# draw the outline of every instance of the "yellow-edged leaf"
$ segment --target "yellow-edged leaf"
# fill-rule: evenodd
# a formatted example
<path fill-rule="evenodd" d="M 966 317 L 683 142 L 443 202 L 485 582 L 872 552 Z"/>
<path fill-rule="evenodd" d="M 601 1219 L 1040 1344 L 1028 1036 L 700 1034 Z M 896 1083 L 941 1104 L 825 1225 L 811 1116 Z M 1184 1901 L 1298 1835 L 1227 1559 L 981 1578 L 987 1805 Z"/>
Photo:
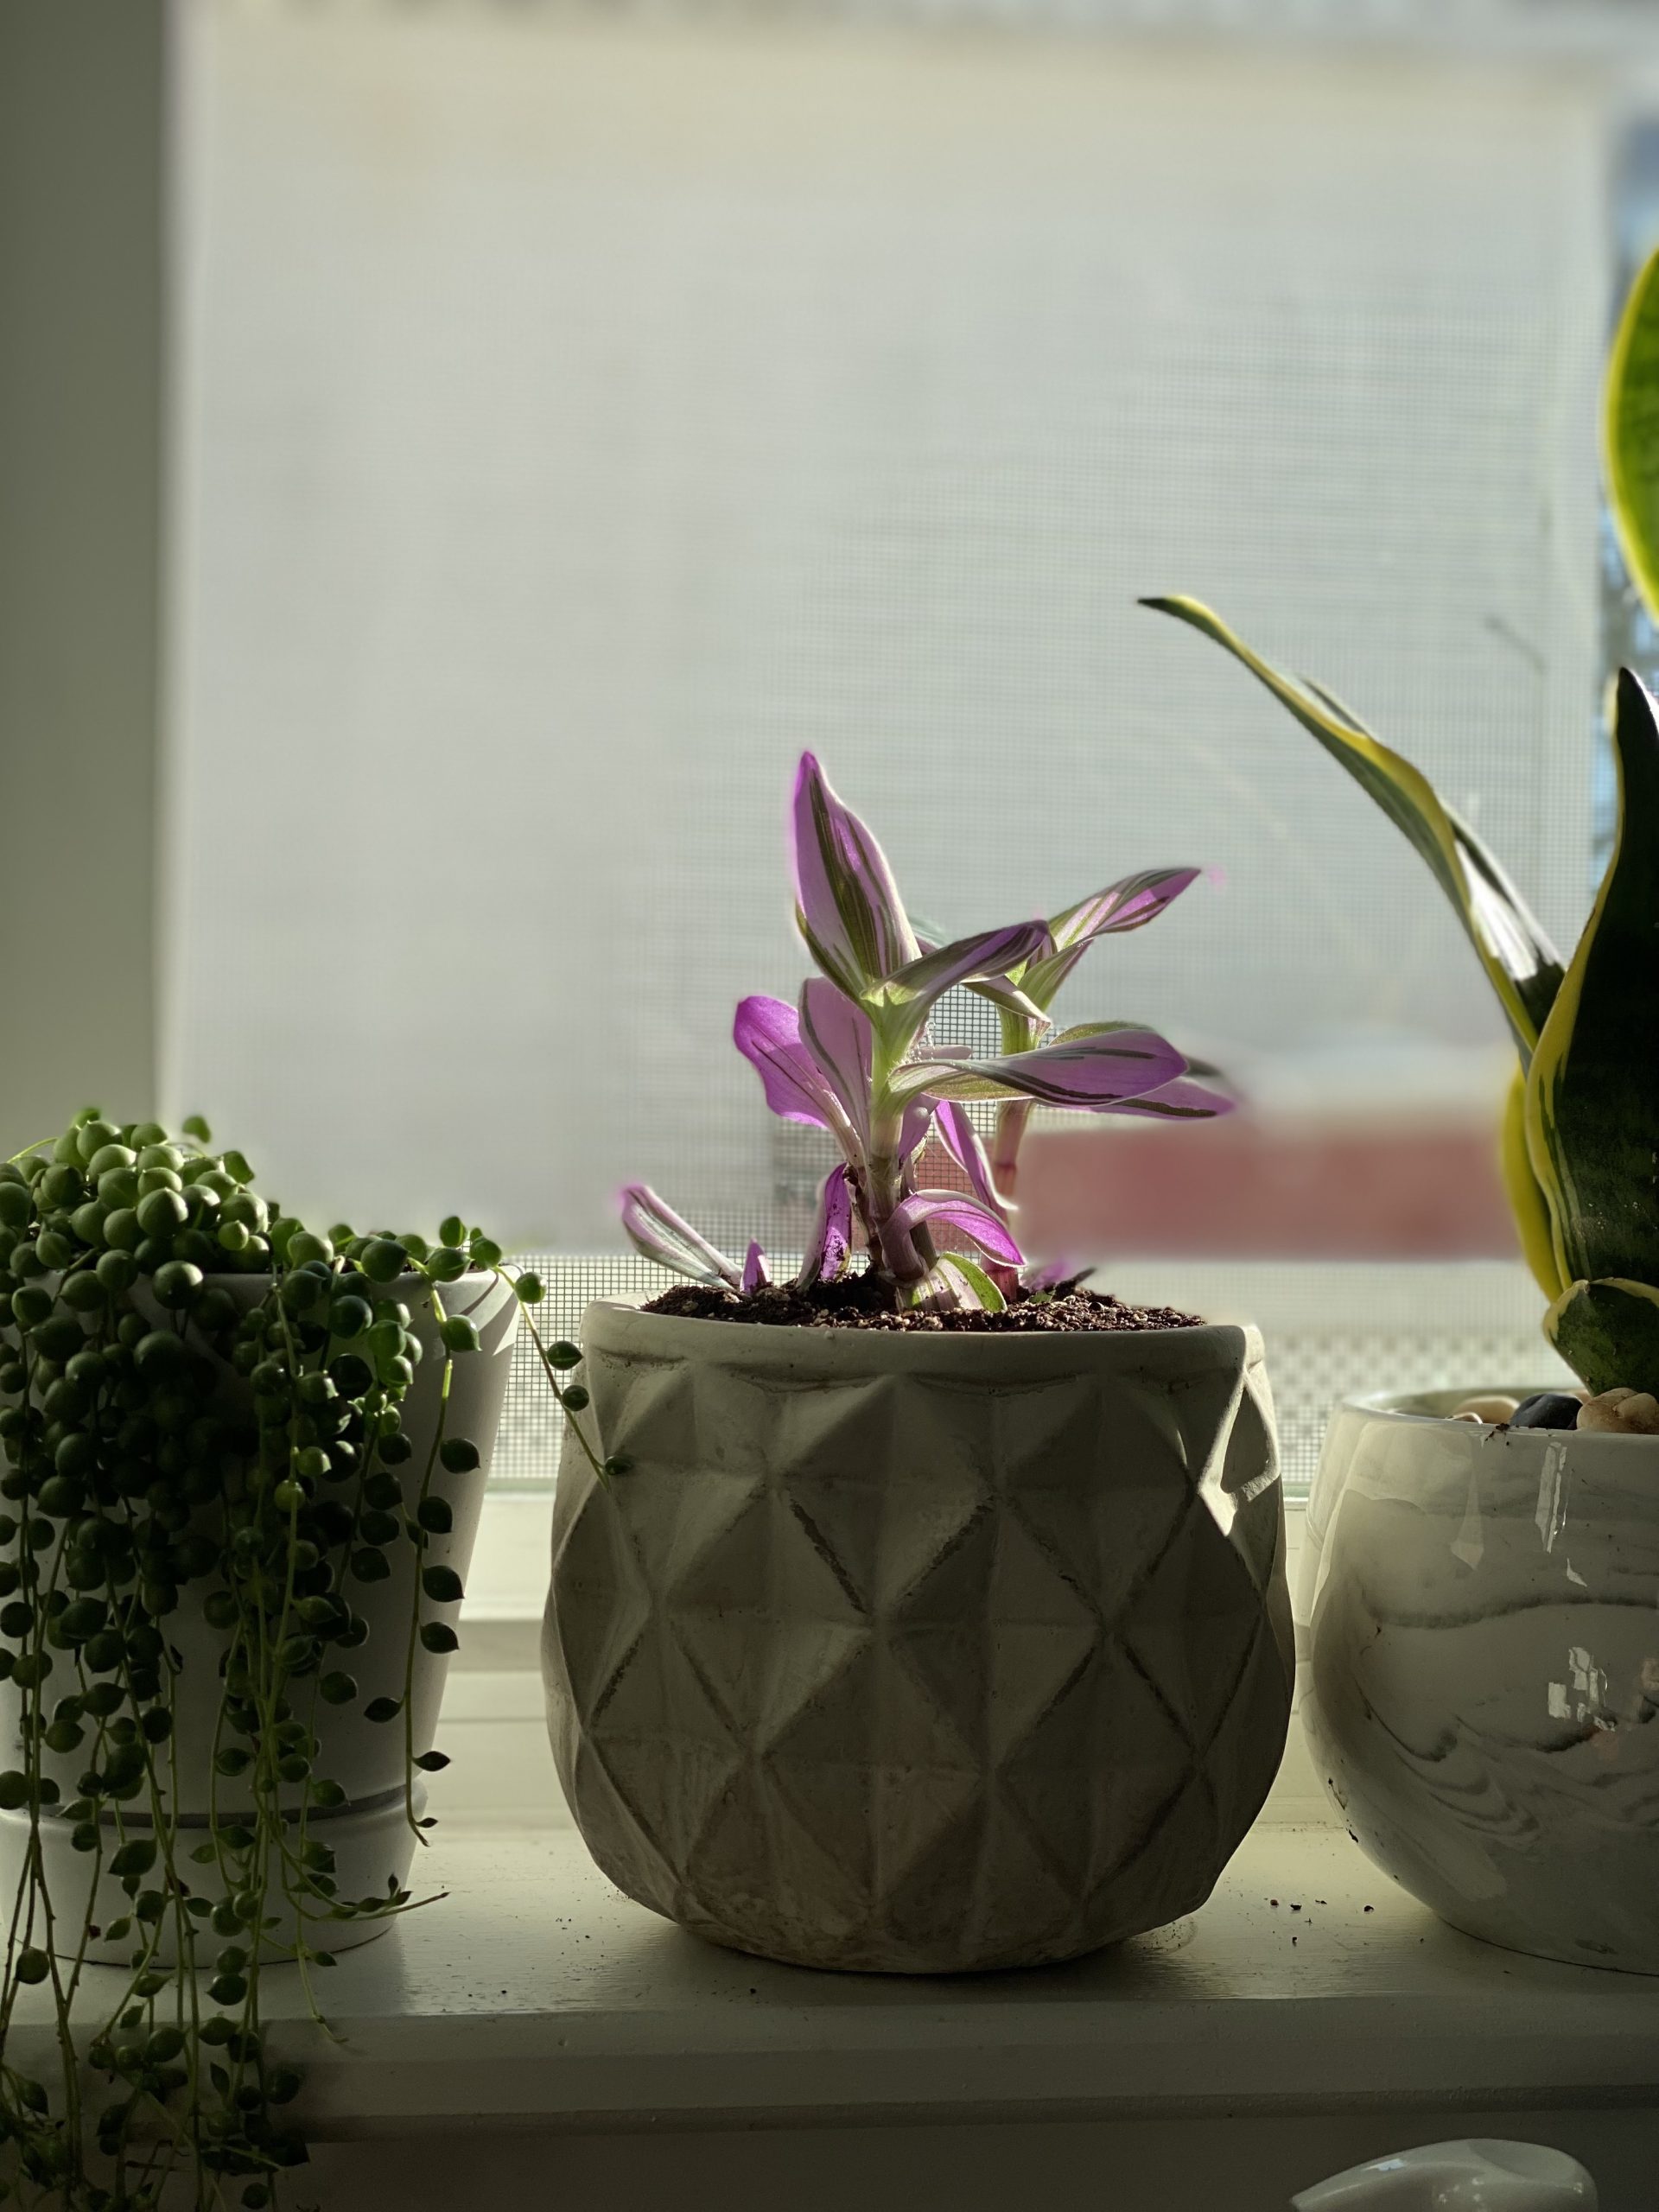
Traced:
<path fill-rule="evenodd" d="M 1500 1166 L 1525 1259 L 1547 1298 L 1554 1302 L 1567 1287 L 1554 1240 L 1548 1203 L 1531 1165 L 1526 1138 L 1526 1077 L 1518 1068 L 1508 1090 L 1501 1131 Z"/>
<path fill-rule="evenodd" d="M 1560 958 L 1497 862 L 1472 830 L 1443 804 L 1423 773 L 1376 737 L 1329 691 L 1280 671 L 1257 655 L 1208 607 L 1187 596 L 1160 596 L 1141 603 L 1178 618 L 1222 645 L 1264 684 L 1383 810 L 1426 862 L 1456 912 L 1501 1003 L 1523 1060 L 1530 1056 L 1561 981 Z"/>
<path fill-rule="evenodd" d="M 1624 669 L 1618 680 L 1613 730 L 1618 781 L 1618 834 L 1593 907 L 1534 1054 L 1527 1080 L 1527 1141 L 1530 1161 L 1549 1199 L 1564 1279 L 1659 1281 L 1659 707 L 1634 673 Z"/>
<path fill-rule="evenodd" d="M 1659 1290 L 1646 1282 L 1626 1278 L 1575 1281 L 1560 1295 L 1546 1317 L 1545 1333 L 1592 1393 L 1620 1387 L 1659 1394 Z"/>
<path fill-rule="evenodd" d="M 1650 613 L 1659 620 L 1659 253 L 1655 253 L 1636 279 L 1624 306 L 1610 359 L 1605 390 L 1603 420 L 1604 465 L 1610 505 L 1627 569 Z"/>

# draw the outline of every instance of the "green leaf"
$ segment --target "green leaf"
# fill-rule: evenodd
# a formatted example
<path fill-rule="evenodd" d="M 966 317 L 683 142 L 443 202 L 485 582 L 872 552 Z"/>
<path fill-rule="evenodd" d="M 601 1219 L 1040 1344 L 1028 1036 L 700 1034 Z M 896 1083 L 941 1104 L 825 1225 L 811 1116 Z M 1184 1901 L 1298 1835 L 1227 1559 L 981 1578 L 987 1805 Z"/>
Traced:
<path fill-rule="evenodd" d="M 1563 1282 L 1610 1279 L 1659 1282 L 1659 1085 L 1655 1079 L 1656 1039 L 1659 1039 L 1659 709 L 1641 682 L 1627 669 L 1618 676 L 1613 725 L 1619 792 L 1617 841 L 1593 907 L 1533 1056 L 1527 1083 L 1527 1141 L 1531 1164 L 1549 1200 L 1554 1244 Z"/>
<path fill-rule="evenodd" d="M 1285 674 L 1260 658 L 1208 608 L 1192 598 L 1171 596 L 1146 599 L 1141 603 L 1182 620 L 1222 645 L 1256 677 L 1359 784 L 1401 830 L 1432 871 L 1474 947 L 1505 1013 L 1523 1059 L 1529 1058 L 1561 982 L 1560 957 L 1497 861 L 1471 829 L 1443 804 L 1422 772 L 1375 737 L 1348 709 L 1321 687 Z"/>
<path fill-rule="evenodd" d="M 1649 612 L 1659 620 L 1659 254 L 1653 256 L 1639 274 L 1627 298 L 1610 359 L 1604 397 L 1604 463 L 1610 506 L 1626 566 Z"/>
<path fill-rule="evenodd" d="M 1500 1168 L 1524 1256 L 1544 1295 L 1553 1301 L 1560 1297 L 1567 1284 L 1557 1255 L 1548 1198 L 1533 1169 L 1526 1140 L 1526 1075 L 1517 1067 L 1508 1091 L 1501 1131 Z"/>
<path fill-rule="evenodd" d="M 960 1286 L 951 1277 L 958 1277 L 982 1309 L 992 1314 L 1006 1311 L 1006 1300 L 1001 1292 L 986 1271 L 973 1260 L 959 1251 L 952 1250 L 943 1256 L 931 1272 L 934 1275 L 944 1279 L 953 1291 Z"/>
<path fill-rule="evenodd" d="M 1595 1393 L 1622 1386 L 1659 1394 L 1659 1290 L 1640 1281 L 1610 1279 L 1574 1282 L 1550 1310 L 1544 1324 L 1550 1340 L 1587 1387 Z"/>

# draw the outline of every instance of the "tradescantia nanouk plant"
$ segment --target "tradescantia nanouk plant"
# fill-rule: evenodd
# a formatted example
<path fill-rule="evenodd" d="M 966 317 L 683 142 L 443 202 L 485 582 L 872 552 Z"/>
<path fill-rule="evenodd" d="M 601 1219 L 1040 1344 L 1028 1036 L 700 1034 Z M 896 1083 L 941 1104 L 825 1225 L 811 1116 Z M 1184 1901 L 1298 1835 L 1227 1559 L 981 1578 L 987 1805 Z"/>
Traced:
<path fill-rule="evenodd" d="M 1194 626 L 1238 658 L 1370 795 L 1422 856 L 1470 939 L 1507 1020 L 1519 1060 L 1503 1121 L 1501 1162 L 1526 1259 L 1549 1301 L 1545 1332 L 1590 1389 L 1659 1390 L 1659 706 L 1637 674 L 1622 669 L 1612 692 L 1611 728 L 1618 778 L 1618 836 L 1592 911 L 1571 961 L 1564 963 L 1492 855 L 1414 766 L 1382 743 L 1326 689 L 1272 667 L 1197 600 L 1172 596 L 1143 602 Z M 1605 407 L 1605 469 L 1610 503 L 1630 576 L 1659 620 L 1659 255 L 1634 286 L 1612 353 Z"/>
<path fill-rule="evenodd" d="M 791 809 L 790 842 L 798 929 L 819 972 L 804 983 L 797 1003 L 751 995 L 737 1007 L 733 1039 L 760 1075 L 768 1105 L 781 1118 L 828 1130 L 842 1155 L 823 1183 L 798 1287 L 835 1281 L 861 1245 L 895 1306 L 1002 1309 L 1011 1293 L 1048 1287 L 1073 1271 L 1058 1266 L 1028 1278 L 1014 1224 L 1014 1184 L 1020 1136 L 1033 1104 L 1090 1113 L 1199 1120 L 1229 1111 L 1232 1102 L 1162 1035 L 1137 1023 L 1099 1020 L 1056 1031 L 1049 1010 L 1058 988 L 1094 942 L 1150 923 L 1196 878 L 1196 868 L 1159 868 L 1124 879 L 1047 919 L 1023 920 L 937 945 L 918 936 L 881 849 L 867 826 L 838 798 L 810 753 L 799 763 Z M 769 1281 L 766 1255 L 753 1243 L 741 1263 L 721 1253 L 645 1185 L 623 1191 L 622 1221 L 635 1246 L 670 1270 L 747 1295 Z M 945 993 L 960 986 L 989 1000 L 1000 1014 L 1001 1052 L 981 1058 L 932 1040 L 929 1020 Z M 968 1188 L 929 1188 L 921 1177 L 930 1138 L 955 1162 Z M 995 1143 L 988 1148 L 965 1109 L 982 1100 L 1001 1107 Z"/>

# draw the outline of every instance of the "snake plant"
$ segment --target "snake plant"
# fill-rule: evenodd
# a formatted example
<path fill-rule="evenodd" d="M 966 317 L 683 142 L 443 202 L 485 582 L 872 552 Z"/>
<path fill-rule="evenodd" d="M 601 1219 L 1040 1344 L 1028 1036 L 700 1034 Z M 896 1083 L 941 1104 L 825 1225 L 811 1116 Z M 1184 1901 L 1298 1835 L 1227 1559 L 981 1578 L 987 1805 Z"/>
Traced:
<path fill-rule="evenodd" d="M 1142 602 L 1197 627 L 1237 658 L 1353 777 L 1414 845 L 1455 912 L 1505 1014 L 1519 1060 L 1503 1120 L 1502 1166 L 1523 1251 L 1549 1302 L 1545 1332 L 1592 1392 L 1623 1385 L 1659 1393 L 1659 706 L 1637 674 L 1622 669 L 1612 691 L 1611 728 L 1619 782 L 1617 838 L 1592 911 L 1570 962 L 1563 963 L 1495 857 L 1411 763 L 1386 746 L 1325 687 L 1274 669 L 1205 606 L 1188 597 L 1159 597 Z M 1624 308 L 1607 373 L 1604 423 L 1605 475 L 1610 504 L 1631 582 L 1659 621 L 1659 254 L 1639 276 Z"/>

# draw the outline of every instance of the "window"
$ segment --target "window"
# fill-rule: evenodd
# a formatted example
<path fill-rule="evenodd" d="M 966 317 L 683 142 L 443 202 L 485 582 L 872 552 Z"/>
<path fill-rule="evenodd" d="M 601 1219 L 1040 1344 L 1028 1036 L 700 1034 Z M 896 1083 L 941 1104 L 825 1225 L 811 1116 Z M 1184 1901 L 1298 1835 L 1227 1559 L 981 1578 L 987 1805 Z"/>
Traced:
<path fill-rule="evenodd" d="M 727 1042 L 734 1000 L 796 978 L 778 826 L 792 756 L 809 745 L 880 829 L 916 906 L 961 927 L 1049 906 L 1141 864 L 1194 859 L 1211 874 L 1157 928 L 1096 952 L 1071 988 L 1070 1015 L 1145 1014 L 1240 1077 L 1252 1111 L 1213 1128 L 1039 1127 L 1025 1189 L 1035 1241 L 1110 1254 L 1114 1284 L 1276 1311 L 1292 1472 L 1306 1473 L 1322 1404 L 1414 1317 L 1437 1370 L 1454 1310 L 1498 1370 L 1547 1372 L 1489 1153 L 1507 1052 L 1479 976 L 1408 851 L 1238 670 L 1134 604 L 1143 591 L 1185 588 L 1353 702 L 1473 817 L 1563 939 L 1586 910 L 1596 836 L 1596 704 L 1617 588 L 1599 588 L 1594 402 L 1611 296 L 1647 216 L 1653 153 L 1613 105 L 1630 10 L 1476 4 L 1128 6 L 613 13 L 499 4 L 251 6 L 196 0 L 183 11 L 175 360 L 166 1090 L 240 1140 L 291 1203 L 414 1220 L 448 1193 L 519 1245 L 566 1255 L 560 1294 L 649 1274 L 619 1253 L 613 1187 L 643 1174 L 725 1240 L 798 1241 L 813 1163 Z M 551 1424 L 526 1397 L 508 1431 L 504 1476 L 550 1471 Z M 1628 219 L 1610 238 L 1610 175 Z"/>

